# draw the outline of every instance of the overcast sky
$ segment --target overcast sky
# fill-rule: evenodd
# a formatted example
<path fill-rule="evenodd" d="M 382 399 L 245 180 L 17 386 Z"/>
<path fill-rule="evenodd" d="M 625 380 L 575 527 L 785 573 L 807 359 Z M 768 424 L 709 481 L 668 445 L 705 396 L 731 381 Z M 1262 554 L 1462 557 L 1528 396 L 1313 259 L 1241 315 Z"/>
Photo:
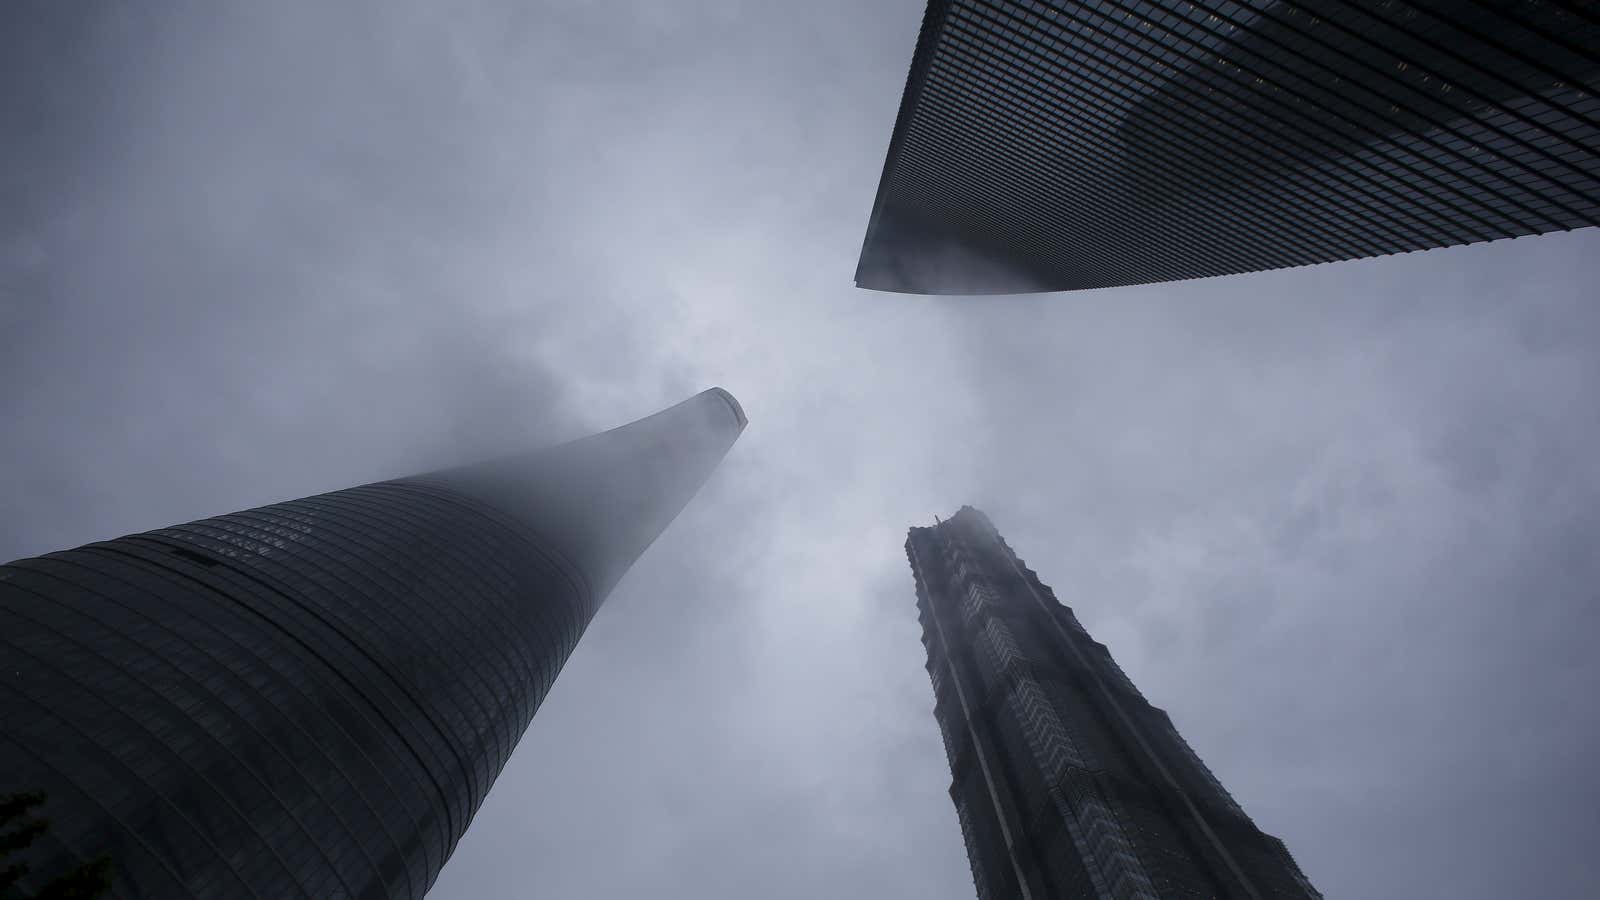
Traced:
<path fill-rule="evenodd" d="M 1584 897 L 1600 883 L 1600 653 L 1600 452 L 1600 232 L 1592 230 L 1368 261 L 1146 288 L 1012 298 L 922 298 L 855 291 L 851 278 L 922 12 L 918 0 L 418 3 L 10 3 L 0 23 L 0 559 L 15 557 L 577 436 L 639 417 L 717 383 L 741 398 L 751 426 L 701 494 L 625 579 L 592 625 L 431 895 L 435 898 L 972 898 L 902 548 L 906 527 L 977 504 L 1178 727 L 1261 828 L 1280 836 L 1328 897 Z"/>

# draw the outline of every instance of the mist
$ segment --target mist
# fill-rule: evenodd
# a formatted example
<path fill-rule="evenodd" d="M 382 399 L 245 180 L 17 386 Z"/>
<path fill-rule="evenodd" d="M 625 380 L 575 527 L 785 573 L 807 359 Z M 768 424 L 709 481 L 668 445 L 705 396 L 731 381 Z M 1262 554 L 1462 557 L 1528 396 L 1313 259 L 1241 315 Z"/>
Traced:
<path fill-rule="evenodd" d="M 0 557 L 11 559 L 230 510 L 553 444 L 624 423 L 719 384 L 739 398 L 751 422 L 708 484 L 621 582 L 597 617 L 430 895 L 434 898 L 569 897 L 973 897 L 923 662 L 904 532 L 969 503 L 979 506 L 1181 732 L 1260 827 L 1279 836 L 1328 897 L 1582 897 L 1600 879 L 1595 662 L 1600 352 L 1600 237 L 1592 230 L 1357 262 L 1162 286 L 1028 297 L 916 297 L 856 291 L 850 284 L 923 5 L 892 3 L 516 3 L 8 4 L 0 23 L 0 499 Z"/>

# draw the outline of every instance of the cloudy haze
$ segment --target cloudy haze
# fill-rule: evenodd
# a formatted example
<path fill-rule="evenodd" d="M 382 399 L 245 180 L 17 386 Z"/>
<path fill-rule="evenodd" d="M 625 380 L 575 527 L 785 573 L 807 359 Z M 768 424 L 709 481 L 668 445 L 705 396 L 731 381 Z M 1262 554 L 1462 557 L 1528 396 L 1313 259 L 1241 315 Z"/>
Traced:
<path fill-rule="evenodd" d="M 921 15 L 921 2 L 559 2 L 258 4 L 7 3 L 0 27 L 0 558 L 5 559 L 567 438 L 636 418 L 718 383 L 740 397 L 751 425 L 701 494 L 624 580 L 596 619 L 430 896 L 444 900 L 483 898 L 972 898 L 925 673 L 903 534 L 968 502 L 980 507 L 1186 737 L 1262 828 L 1280 836 L 1328 897 L 1586 897 L 1600 881 L 1600 706 L 1596 706 L 1600 509 L 1599 231 L 1586 231 L 1369 261 L 1165 286 L 1019 298 L 926 298 L 857 292 L 850 281 Z"/>

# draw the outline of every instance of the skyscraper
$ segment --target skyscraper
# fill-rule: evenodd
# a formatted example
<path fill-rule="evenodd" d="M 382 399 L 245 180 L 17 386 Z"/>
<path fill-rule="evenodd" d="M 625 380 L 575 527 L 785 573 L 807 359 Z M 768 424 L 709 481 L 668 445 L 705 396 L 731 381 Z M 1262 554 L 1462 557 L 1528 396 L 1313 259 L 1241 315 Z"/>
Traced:
<path fill-rule="evenodd" d="M 714 388 L 638 422 L 567 444 L 477 465 L 370 484 L 106 541 L 0 566 L 0 794 L 44 791 L 50 827 L 25 854 L 24 889 L 82 862 L 109 855 L 117 897 L 420 897 L 434 881 L 597 608 L 619 578 L 691 498 L 741 432 L 746 418 L 731 394 Z"/>
<path fill-rule="evenodd" d="M 1358 258 L 1578 228 L 1600 221 L 1600 6 L 1583 0 L 929 0 L 856 272 L 858 287 L 937 294 L 1055 291 L 1178 280 Z"/>
<path fill-rule="evenodd" d="M 1148 703 L 1110 656 L 1010 549 L 984 514 L 965 506 L 947 522 L 911 529 L 905 548 L 913 569 L 938 722 L 954 777 L 951 790 L 980 900 L 1064 898 L 1320 898 L 1279 840 L 1259 830 L 1176 731 L 1166 713 Z"/>

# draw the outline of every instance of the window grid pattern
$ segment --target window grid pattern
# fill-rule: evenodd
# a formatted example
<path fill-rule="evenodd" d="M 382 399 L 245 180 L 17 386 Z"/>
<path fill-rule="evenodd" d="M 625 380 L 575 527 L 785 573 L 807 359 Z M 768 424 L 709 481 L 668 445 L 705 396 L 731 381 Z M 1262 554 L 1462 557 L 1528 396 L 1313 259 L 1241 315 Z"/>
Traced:
<path fill-rule="evenodd" d="M 934 711 L 952 768 L 952 791 L 978 892 L 989 897 L 1056 896 L 1123 898 L 1247 896 L 1294 898 L 1320 897 L 1279 840 L 1258 830 L 1178 732 L 1165 712 L 1147 703 L 1110 656 L 1009 548 L 981 512 L 966 507 L 934 528 L 912 528 L 907 543 L 936 702 Z"/>
<path fill-rule="evenodd" d="M 1600 20 L 1586 4 L 1543 0 L 1209 0 L 932 0 L 927 9 L 856 275 L 861 287 L 919 293 L 978 293 L 1085 289 L 1186 279 L 1368 257 L 1600 225 Z"/>
<path fill-rule="evenodd" d="M 0 744 L 0 788 L 46 791 L 52 839 L 29 858 L 36 877 L 106 852 L 115 860 L 117 896 L 421 897 L 437 875 L 584 629 L 595 606 L 580 575 L 563 569 L 532 535 L 498 512 L 425 477 L 368 485 L 148 532 L 0 566 L 0 642 L 9 671 L 0 686 L 7 727 Z"/>

